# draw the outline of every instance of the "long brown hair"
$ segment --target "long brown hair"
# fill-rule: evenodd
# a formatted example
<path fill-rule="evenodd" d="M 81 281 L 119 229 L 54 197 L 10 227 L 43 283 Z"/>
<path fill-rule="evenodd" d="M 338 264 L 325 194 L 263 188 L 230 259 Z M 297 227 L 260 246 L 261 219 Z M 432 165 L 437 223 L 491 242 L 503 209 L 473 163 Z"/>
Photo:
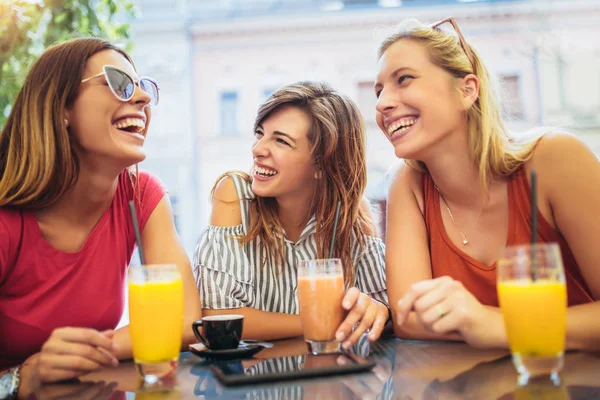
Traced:
<path fill-rule="evenodd" d="M 312 159 L 316 170 L 321 173 L 322 178 L 317 180 L 317 186 L 310 211 L 316 218 L 316 232 L 317 250 L 319 258 L 327 258 L 331 242 L 334 223 L 334 214 L 338 201 L 342 202 L 335 242 L 334 255 L 342 260 L 346 285 L 353 285 L 356 277 L 354 266 L 352 243 L 364 247 L 364 234 L 372 231 L 372 222 L 366 212 L 359 206 L 365 190 L 367 177 L 365 141 L 365 126 L 359 110 L 355 103 L 347 97 L 340 94 L 324 83 L 303 81 L 283 87 L 272 94 L 259 108 L 255 122 L 255 129 L 275 110 L 284 105 L 297 107 L 305 112 L 311 118 L 312 122 L 308 137 L 312 147 Z M 250 207 L 250 225 L 247 234 L 239 240 L 243 244 L 259 238 L 266 249 L 269 257 L 278 261 L 282 264 L 285 259 L 284 234 L 278 215 L 278 208 L 275 198 L 256 196 Z M 242 174 L 247 181 L 251 182 L 250 176 Z M 223 175 L 238 174 L 240 172 L 230 172 Z"/>
<path fill-rule="evenodd" d="M 74 185 L 79 173 L 79 163 L 73 148 L 74 139 L 64 123 L 65 110 L 72 105 L 75 100 L 88 59 L 98 52 L 105 50 L 113 50 L 120 53 L 133 64 L 130 57 L 124 51 L 104 40 L 96 38 L 79 38 L 48 48 L 32 66 L 19 93 L 8 118 L 0 134 L 0 207 L 7 206 L 31 209 L 42 209 L 52 204 Z"/>
<path fill-rule="evenodd" d="M 485 65 L 475 49 L 469 44 L 465 42 L 473 56 L 473 62 L 470 61 L 457 38 L 439 29 L 425 25 L 413 19 L 404 21 L 397 27 L 395 32 L 382 41 L 379 47 L 378 55 L 380 59 L 390 46 L 400 40 L 412 40 L 427 49 L 432 63 L 448 72 L 452 77 L 461 78 L 473 73 L 479 80 L 479 96 L 468 112 L 468 141 L 470 155 L 478 168 L 481 186 L 487 190 L 489 178 L 511 175 L 525 162 L 530 158 L 537 142 L 542 135 L 541 130 L 533 130 L 524 135 L 512 136 L 503 123 L 500 103 L 494 89 L 493 82 Z M 427 171 L 426 164 L 417 160 L 405 160 L 407 165 L 421 171 Z"/>

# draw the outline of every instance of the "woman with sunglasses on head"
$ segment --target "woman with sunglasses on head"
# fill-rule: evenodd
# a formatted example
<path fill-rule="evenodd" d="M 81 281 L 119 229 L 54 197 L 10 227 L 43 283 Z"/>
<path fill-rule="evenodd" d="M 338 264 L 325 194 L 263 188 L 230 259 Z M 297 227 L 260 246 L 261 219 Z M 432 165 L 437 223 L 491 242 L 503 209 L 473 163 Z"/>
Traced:
<path fill-rule="evenodd" d="M 385 290 L 384 243 L 375 236 L 367 202 L 360 203 L 366 184 L 365 141 L 364 125 L 357 105 L 325 84 L 312 82 L 300 82 L 282 88 L 271 95 L 259 109 L 254 128 L 255 141 L 252 150 L 254 164 L 251 177 L 244 173 L 227 173 L 218 180 L 212 196 L 213 207 L 209 227 L 201 234 L 194 261 L 194 271 L 201 294 L 204 315 L 229 313 L 245 315 L 243 337 L 266 340 L 301 336 L 303 332 L 298 311 L 297 290 L 297 269 L 301 260 L 327 258 L 333 232 L 336 204 L 341 200 L 341 209 L 335 242 L 334 255 L 342 260 L 347 291 L 342 304 L 348 315 L 337 330 L 337 338 L 349 349 L 366 330 L 370 328 L 369 341 L 379 338 L 389 315 Z"/>
<path fill-rule="evenodd" d="M 124 288 L 126 273 L 136 243 L 128 202 L 134 200 L 146 259 L 149 264 L 176 263 L 183 278 L 185 297 L 185 327 L 201 316 L 198 295 L 188 259 L 180 243 L 172 221 L 172 214 L 166 189 L 154 175 L 131 168 L 145 159 L 144 142 L 151 117 L 151 107 L 158 103 L 158 85 L 150 78 L 139 78 L 131 60 L 124 51 L 100 39 L 75 39 L 49 48 L 31 67 L 0 136 L 0 369 L 12 368 L 1 379 L 21 379 L 20 395 L 28 395 L 34 373 L 44 382 L 71 379 L 106 366 L 116 366 L 119 359 L 131 358 L 131 348 L 127 326 L 114 331 L 124 310 Z M 188 344 L 194 340 L 191 329 L 185 329 L 183 341 Z"/>
<path fill-rule="evenodd" d="M 568 297 L 567 348 L 599 348 L 600 324 L 596 316 L 600 314 L 600 249 L 595 242 L 600 235 L 600 185 L 600 166 L 594 154 L 576 138 L 567 134 L 538 130 L 522 135 L 511 135 L 504 126 L 488 72 L 475 50 L 464 39 L 452 18 L 431 26 L 409 20 L 382 42 L 379 51 L 379 69 L 375 86 L 378 125 L 393 145 L 396 155 L 407 162 L 393 179 L 388 197 L 387 266 L 388 292 L 394 318 L 396 335 L 402 338 L 460 340 L 482 347 L 507 347 L 507 340 L 496 291 L 496 262 L 505 247 L 530 242 L 532 233 L 529 176 L 535 170 L 538 177 L 538 241 L 559 243 L 564 261 Z M 456 28 L 458 38 L 439 29 L 446 21 Z"/>

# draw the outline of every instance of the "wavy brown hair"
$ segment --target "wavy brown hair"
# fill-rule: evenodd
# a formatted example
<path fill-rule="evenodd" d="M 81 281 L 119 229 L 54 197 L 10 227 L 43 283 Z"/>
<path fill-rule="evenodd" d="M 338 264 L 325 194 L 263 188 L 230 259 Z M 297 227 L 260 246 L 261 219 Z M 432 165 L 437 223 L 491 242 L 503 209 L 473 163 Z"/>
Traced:
<path fill-rule="evenodd" d="M 381 58 L 388 48 L 399 40 L 410 40 L 426 48 L 429 53 L 431 62 L 456 78 L 463 78 L 472 73 L 479 79 L 479 96 L 468 112 L 468 137 L 469 153 L 479 172 L 481 186 L 487 190 L 489 178 L 512 175 L 525 162 L 531 157 L 536 144 L 542 134 L 542 130 L 533 130 L 524 135 L 512 136 L 503 123 L 501 107 L 493 85 L 493 81 L 485 65 L 475 49 L 469 44 L 465 42 L 473 56 L 473 62 L 470 61 L 458 38 L 439 29 L 425 25 L 414 19 L 402 21 L 392 34 L 383 40 L 379 46 L 378 57 Z M 420 160 L 405 160 L 406 164 L 420 171 L 427 171 L 426 165 Z"/>
<path fill-rule="evenodd" d="M 104 40 L 96 38 L 79 38 L 48 48 L 32 66 L 16 99 L 9 116 L 0 134 L 0 207 L 5 206 L 33 209 L 42 209 L 51 205 L 56 201 L 75 184 L 79 173 L 79 162 L 74 149 L 74 138 L 64 124 L 65 110 L 71 107 L 77 96 L 80 84 L 88 59 L 98 52 L 105 50 L 113 50 L 119 52 L 133 65 L 131 58 L 124 51 Z M 135 174 L 129 174 L 133 182 Z"/>
<path fill-rule="evenodd" d="M 317 185 L 309 213 L 316 216 L 316 231 L 317 251 L 320 258 L 327 258 L 332 238 L 335 211 L 338 201 L 342 202 L 335 242 L 334 255 L 342 260 L 346 285 L 350 286 L 354 284 L 356 276 L 352 254 L 352 246 L 354 239 L 361 248 L 365 245 L 363 235 L 372 233 L 373 223 L 366 211 L 359 206 L 365 190 L 367 177 L 365 142 L 365 126 L 359 110 L 355 103 L 347 97 L 340 94 L 325 83 L 303 81 L 283 87 L 272 94 L 259 108 L 255 123 L 254 129 L 278 108 L 287 105 L 296 107 L 304 111 L 311 118 L 311 126 L 308 136 L 312 151 L 312 159 L 316 170 L 322 174 L 322 178 L 317 180 Z M 259 238 L 265 248 L 269 257 L 283 263 L 285 259 L 284 234 L 278 215 L 278 207 L 275 198 L 256 196 L 250 207 L 250 224 L 247 234 L 238 240 L 243 244 Z M 248 174 L 240 173 L 247 181 L 252 182 Z M 229 172 L 223 175 L 239 174 L 240 172 Z"/>

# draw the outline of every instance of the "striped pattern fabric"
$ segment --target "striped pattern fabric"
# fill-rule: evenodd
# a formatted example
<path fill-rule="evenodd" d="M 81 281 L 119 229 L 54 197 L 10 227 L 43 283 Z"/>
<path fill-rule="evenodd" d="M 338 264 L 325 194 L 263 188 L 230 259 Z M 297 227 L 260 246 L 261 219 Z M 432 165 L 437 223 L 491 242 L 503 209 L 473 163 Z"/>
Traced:
<path fill-rule="evenodd" d="M 297 384 L 293 382 L 285 384 L 264 386 L 246 394 L 246 399 L 283 400 L 290 400 L 312 398 L 316 396 L 320 398 L 356 398 L 393 399 L 393 376 L 389 361 L 385 363 L 381 361 L 381 356 L 373 358 L 370 354 L 371 347 L 378 344 L 368 342 L 368 337 L 365 333 L 348 352 L 373 359 L 379 366 L 378 375 L 372 372 L 348 377 L 328 377 L 330 383 L 326 385 L 323 381 L 310 384 L 303 383 Z M 306 361 L 306 355 L 296 355 L 262 360 L 257 364 L 244 368 L 244 373 L 248 375 L 260 375 L 268 373 L 283 373 L 296 371 L 303 369 L 303 365 Z M 393 358 L 395 353 L 392 345 L 391 352 L 388 348 L 386 355 Z"/>
<path fill-rule="evenodd" d="M 246 234 L 250 220 L 250 203 L 254 197 L 250 184 L 239 176 L 232 176 L 240 202 L 243 224 L 232 227 L 208 226 L 201 235 L 195 251 L 193 263 L 193 272 L 200 292 L 203 309 L 225 309 L 249 307 L 265 311 L 292 314 L 298 314 L 297 289 L 297 267 L 301 260 L 318 259 L 315 239 L 316 221 L 314 216 L 308 223 L 297 242 L 285 241 L 285 263 L 282 267 L 272 258 L 262 265 L 266 257 L 266 251 L 260 244 L 260 238 L 242 245 L 235 239 Z M 372 298 L 387 305 L 386 282 L 384 266 L 385 245 L 381 239 L 365 235 L 365 245 L 361 250 L 358 245 L 354 246 L 354 263 L 356 270 L 356 279 L 354 286 Z"/>

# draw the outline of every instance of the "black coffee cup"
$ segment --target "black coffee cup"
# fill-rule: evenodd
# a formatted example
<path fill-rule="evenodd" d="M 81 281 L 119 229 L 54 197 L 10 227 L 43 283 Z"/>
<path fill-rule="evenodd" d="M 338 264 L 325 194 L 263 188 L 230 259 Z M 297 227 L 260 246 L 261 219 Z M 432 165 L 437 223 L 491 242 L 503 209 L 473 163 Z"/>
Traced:
<path fill-rule="evenodd" d="M 207 347 L 212 350 L 219 350 L 236 349 L 239 345 L 243 329 L 243 315 L 233 314 L 223 314 L 203 317 L 202 320 L 196 321 L 192 324 L 193 331 L 196 337 Z M 202 333 L 199 332 L 198 327 L 202 327 Z"/>

